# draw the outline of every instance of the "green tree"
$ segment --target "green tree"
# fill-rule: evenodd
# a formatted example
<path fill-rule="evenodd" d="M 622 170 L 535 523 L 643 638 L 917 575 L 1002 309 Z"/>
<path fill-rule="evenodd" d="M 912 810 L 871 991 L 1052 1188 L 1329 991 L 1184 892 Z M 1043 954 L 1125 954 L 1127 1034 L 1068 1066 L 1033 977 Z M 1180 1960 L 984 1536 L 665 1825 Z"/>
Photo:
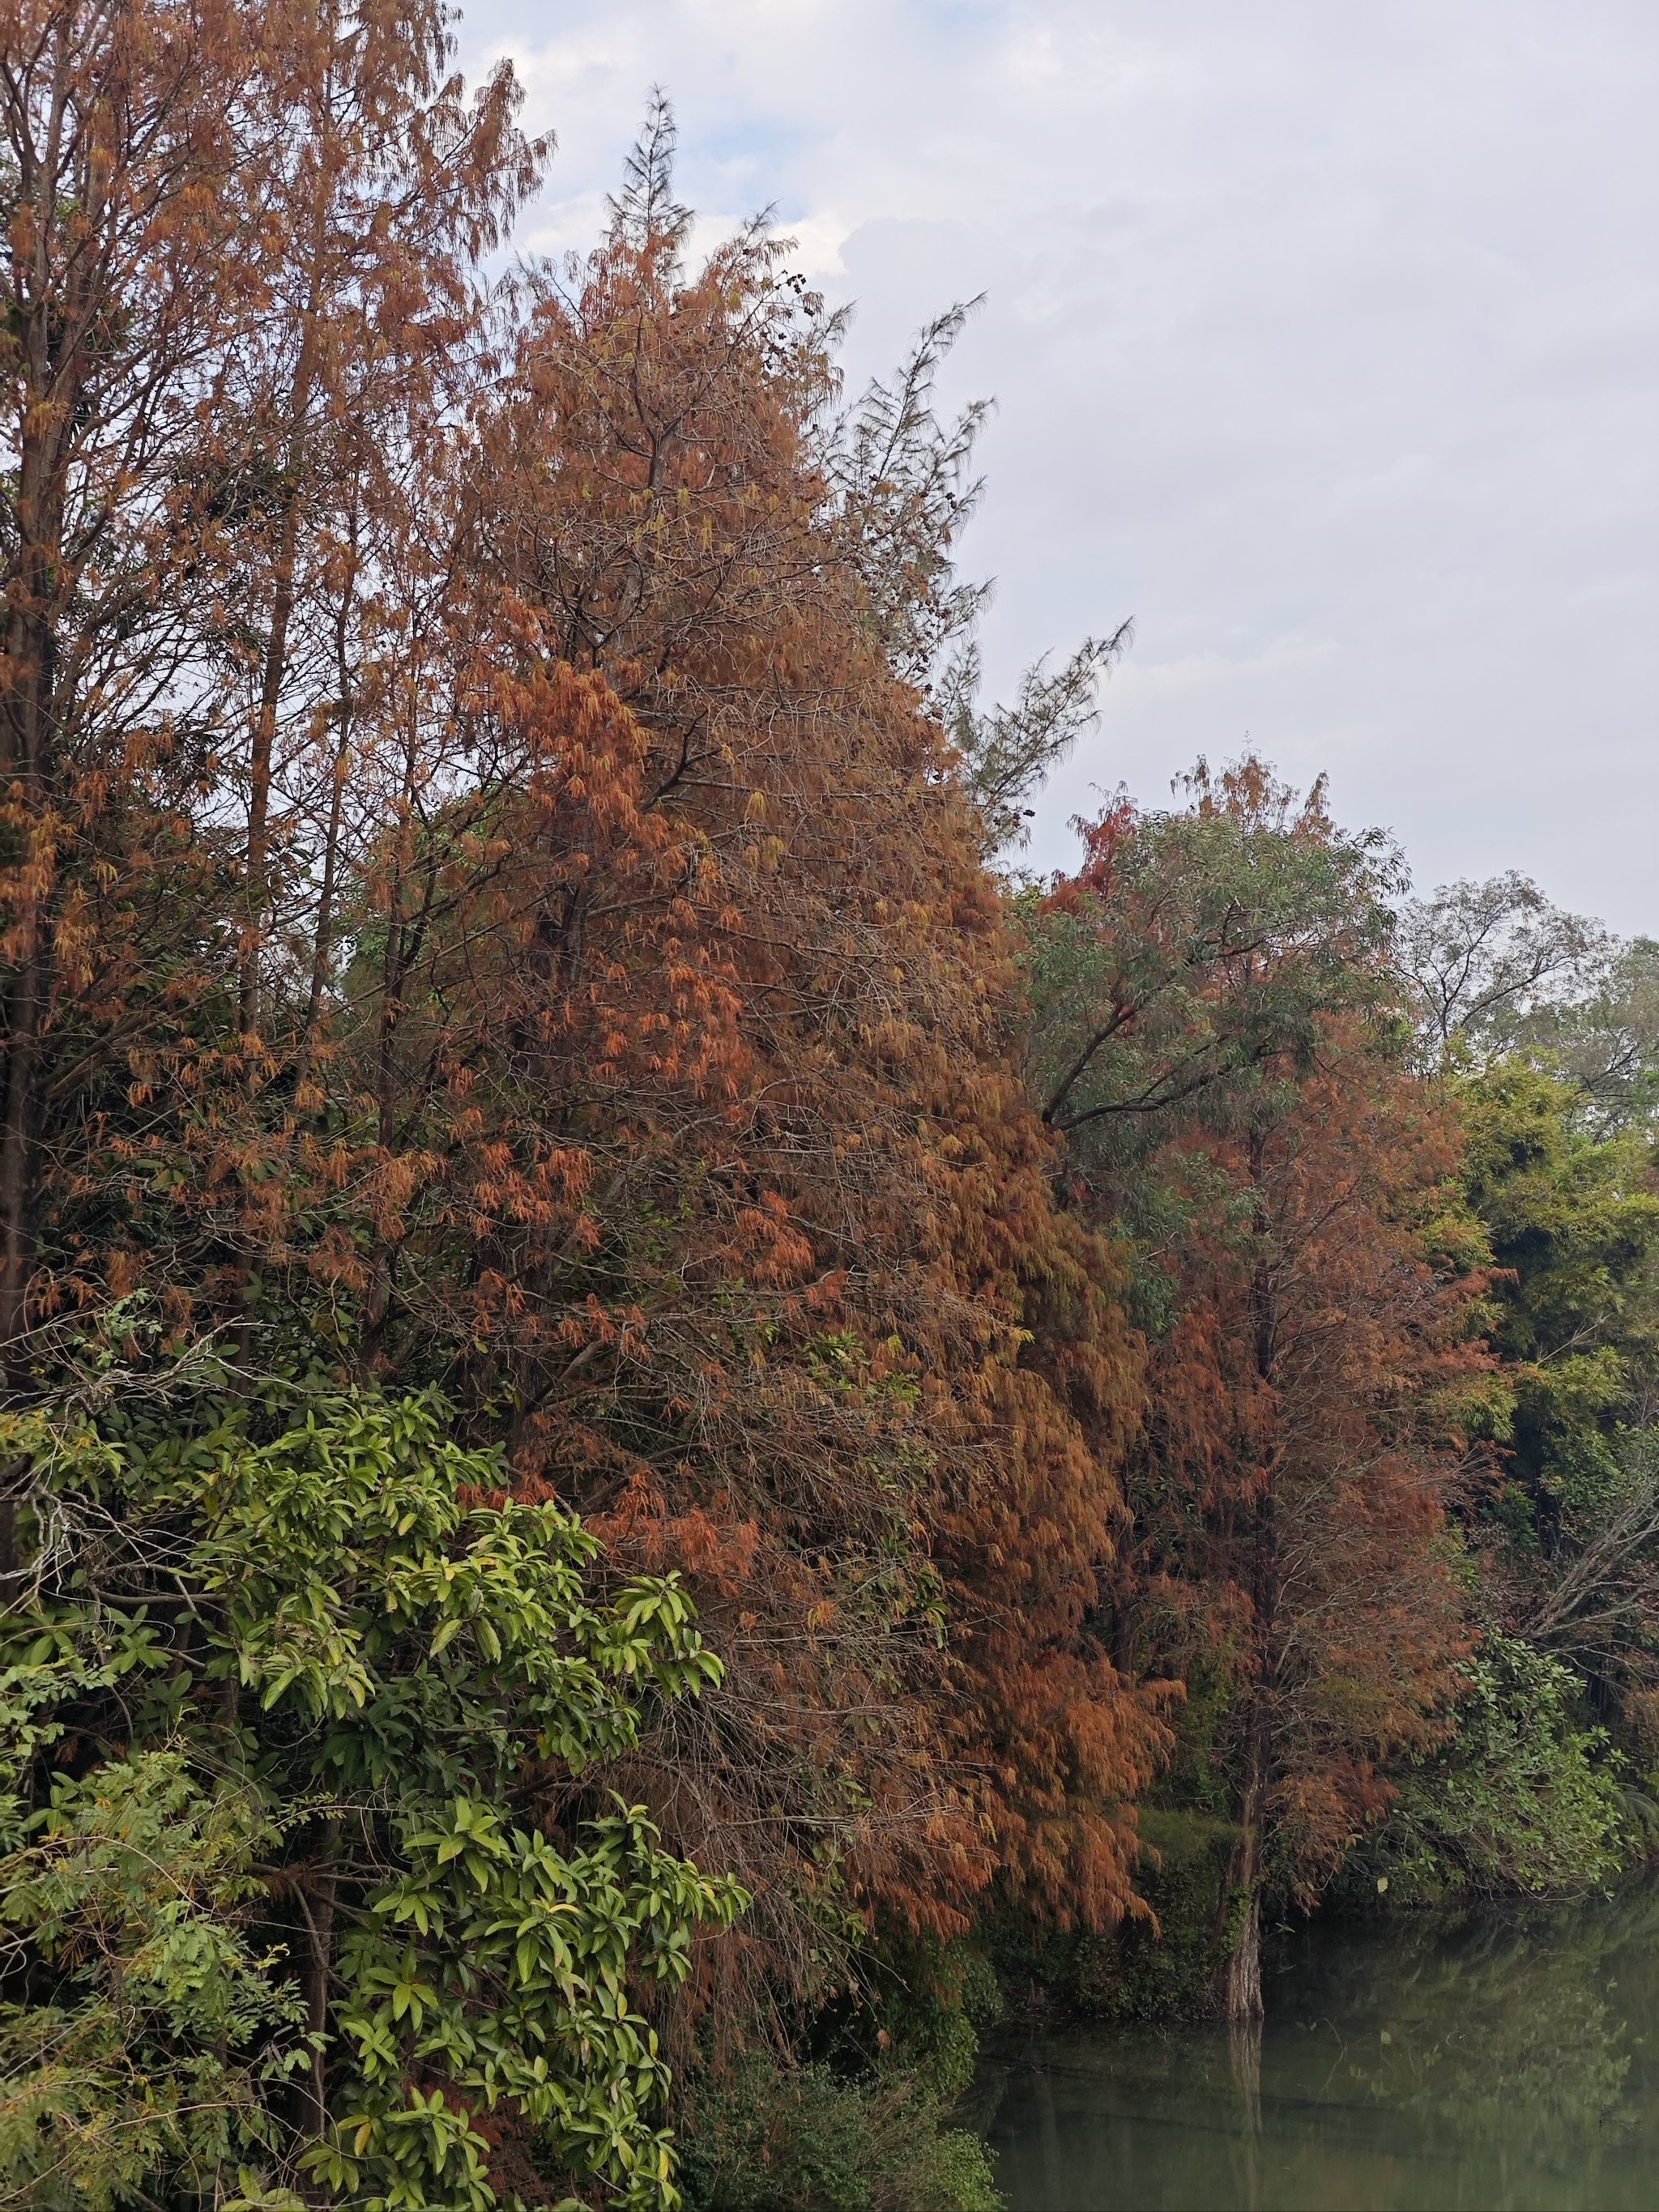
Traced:
<path fill-rule="evenodd" d="M 505 1497 L 497 1455 L 457 1444 L 441 1399 L 267 1383 L 253 1392 L 210 1368 L 157 1392 L 135 1376 L 108 1373 L 74 1412 L 4 1416 L 4 1452 L 31 1462 L 21 1523 L 27 1587 L 6 1613 L 0 1680 L 9 1855 L 0 1870 L 17 1997 L 0 2017 L 9 2087 L 0 2115 L 0 2172 L 27 2202 L 284 2202 L 300 2179 L 367 2208 L 491 2205 L 491 2144 L 516 2130 L 546 2177 L 595 2184 L 628 2207 L 676 2205 L 665 2065 L 642 2002 L 684 1978 L 698 1925 L 730 1923 L 743 1893 L 662 1850 L 645 1812 L 592 1790 L 594 1767 L 635 1743 L 641 1713 L 719 1679 L 673 1577 L 633 1580 L 601 1602 L 588 1589 L 596 1542 L 560 1508 Z"/>
<path fill-rule="evenodd" d="M 1271 1119 L 1316 1058 L 1325 1020 L 1347 1012 L 1388 1012 L 1394 988 L 1383 957 L 1394 921 L 1389 902 L 1403 880 L 1398 852 L 1380 832 L 1344 833 L 1329 818 L 1322 783 L 1299 799 L 1254 757 L 1215 775 L 1202 760 L 1180 787 L 1188 805 L 1144 812 L 1124 796 L 1085 831 L 1085 857 L 1076 875 L 1025 901 L 1030 1074 L 1045 1123 L 1066 1139 L 1068 1160 L 1145 1254 L 1157 1255 L 1190 1216 L 1176 1193 L 1186 1170 L 1170 1173 L 1171 1133 L 1194 1125 L 1236 1126 L 1255 1112 Z M 1143 1292 L 1158 1301 L 1157 1269 L 1142 1271 Z"/>
<path fill-rule="evenodd" d="M 1412 1897 L 1449 1888 L 1491 1893 L 1563 1893 L 1607 1883 L 1618 1875 L 1628 1845 L 1626 1818 L 1606 1730 L 1583 1724 L 1580 1680 L 1566 1663 L 1516 1637 L 1490 1631 L 1468 1666 L 1455 1742 L 1405 1771 L 1378 1847 L 1363 1858 L 1363 1870 Z"/>
<path fill-rule="evenodd" d="M 1486 1558 L 1485 1600 L 1494 1622 L 1577 1668 L 1601 1716 L 1634 1747 L 1651 1752 L 1650 1705 L 1659 1667 L 1659 1196 L 1652 1127 L 1613 1113 L 1583 1080 L 1510 1057 L 1460 1084 L 1467 1141 L 1462 1179 L 1470 1205 L 1484 1226 L 1495 1262 L 1487 1320 L 1502 1389 L 1489 1429 L 1496 1478 L 1473 1500 L 1469 1517 Z"/>
<path fill-rule="evenodd" d="M 1463 1179 L 1469 1200 L 1486 1227 L 1498 1273 L 1492 1290 L 1491 1334 L 1515 1398 L 1502 1511 L 1522 1549 L 1550 1553 L 1570 1527 L 1599 1513 L 1623 1487 L 1620 1431 L 1645 1415 L 1647 1393 L 1659 1376 L 1659 1207 L 1651 1136 L 1644 1129 L 1604 1135 L 1584 1123 L 1582 1096 L 1571 1083 L 1510 1060 L 1462 1086 L 1467 1144 Z"/>
<path fill-rule="evenodd" d="M 1213 779 L 1200 763 L 1186 811 L 1143 815 L 1124 801 L 1090 830 L 1084 869 L 1030 912 L 1032 1069 L 1049 1126 L 1067 1139 L 1070 1194 L 1135 1253 L 1139 1316 L 1152 1340 L 1147 1417 L 1125 1482 L 1136 1524 L 1113 1560 L 1109 1632 L 1122 1672 L 1200 1682 L 1170 1791 L 1227 1817 L 1234 1834 L 1218 1925 L 1224 2005 L 1238 2018 L 1260 2014 L 1259 1929 L 1267 1892 L 1311 1906 L 1389 1796 L 1384 1765 L 1440 1736 L 1465 1638 L 1441 1505 L 1459 1455 L 1450 1402 L 1471 1378 L 1469 1237 L 1454 1222 L 1457 1132 L 1443 1093 L 1405 1066 L 1410 1031 L 1389 954 L 1399 870 L 1388 840 L 1338 830 L 1317 787 L 1300 800 L 1253 758 Z"/>

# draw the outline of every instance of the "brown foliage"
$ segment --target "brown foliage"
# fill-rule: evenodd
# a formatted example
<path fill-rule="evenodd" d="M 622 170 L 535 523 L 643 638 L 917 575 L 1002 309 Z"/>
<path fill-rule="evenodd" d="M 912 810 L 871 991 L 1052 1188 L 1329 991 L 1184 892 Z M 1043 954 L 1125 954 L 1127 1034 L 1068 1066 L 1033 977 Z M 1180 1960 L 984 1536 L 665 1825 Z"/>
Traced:
<path fill-rule="evenodd" d="M 1111 1570 L 1120 1652 L 1127 1670 L 1205 1685 L 1183 1787 L 1222 1791 L 1238 1826 L 1231 1881 L 1229 2008 L 1259 2010 L 1255 1936 L 1264 1883 L 1310 1905 L 1390 1796 L 1387 1764 L 1444 1735 L 1468 1634 L 1444 1507 L 1465 1455 L 1455 1418 L 1459 1389 L 1486 1359 L 1471 1338 L 1480 1279 L 1447 1255 L 1461 1138 L 1448 1099 L 1401 1066 L 1370 866 L 1361 845 L 1340 848 L 1318 798 L 1300 807 L 1252 762 L 1216 783 L 1200 773 L 1192 813 L 1148 827 L 1121 805 L 1091 835 L 1085 872 L 1050 901 L 1057 1006 L 1088 1009 L 1085 1051 L 1049 1047 L 1063 1124 L 1082 1133 L 1131 1108 L 1140 1135 L 1091 1165 L 1079 1151 L 1079 1197 L 1168 1224 L 1151 1267 L 1170 1318 L 1149 1349 L 1147 1421 L 1126 1474 L 1135 1532 Z"/>
<path fill-rule="evenodd" d="M 861 1922 L 951 1934 L 1001 1864 L 1059 1913 L 1103 1917 L 1129 1905 L 1133 1801 L 1162 1741 L 1154 1702 L 1123 1686 L 1087 1626 L 1123 1510 L 1113 1468 L 1139 1408 L 1139 1344 L 1121 1319 L 1108 1249 L 1054 1206 L 1052 1144 L 1027 1106 L 1010 1045 L 1016 974 L 982 836 L 945 738 L 891 667 L 823 453 L 834 374 L 816 312 L 759 231 L 686 273 L 677 213 L 627 204 L 589 264 L 487 301 L 474 267 L 534 171 L 502 77 L 471 111 L 445 81 L 436 18 L 372 19 L 362 40 L 305 14 L 235 21 L 284 60 L 228 101 L 240 183 L 183 151 L 179 174 L 240 234 L 255 193 L 254 249 L 214 271 L 220 318 L 184 370 L 159 360 L 178 447 L 121 499 L 165 498 L 166 591 L 152 632 L 107 631 L 133 671 L 128 725 L 94 687 L 76 693 L 91 759 L 113 761 L 73 933 L 58 915 L 49 1053 L 30 1073 L 21 1273 L 36 1330 L 16 1338 L 20 1374 L 77 1311 L 147 1296 L 173 1331 L 399 1379 L 441 1378 L 527 1493 L 555 1490 L 592 1517 L 617 1564 L 681 1567 L 730 1666 L 724 1687 L 666 1720 L 632 1776 L 682 1849 L 744 1875 L 761 1898 L 742 1937 L 775 1989 L 821 1988 Z"/>
<path fill-rule="evenodd" d="M 431 945 L 421 993 L 445 1007 L 448 1079 L 427 1202 L 471 1248 L 437 1273 L 464 1291 L 476 1395 L 509 1395 L 520 1480 L 552 1483 L 597 1518 L 623 1557 L 684 1567 L 732 1664 L 728 1682 L 664 1739 L 650 1792 L 693 1852 L 739 1867 L 781 1914 L 801 1888 L 949 1933 L 1000 1861 L 1012 1861 L 1065 1911 L 1103 1916 L 1128 1904 L 1132 1796 L 1150 1769 L 1158 1727 L 1082 1632 L 1119 1506 L 1112 1458 L 1137 1401 L 1138 1356 L 1116 1314 L 1105 1254 L 1054 1212 L 1049 1149 L 1025 1105 L 1000 1032 L 1014 980 L 980 839 L 937 732 L 890 672 L 837 532 L 812 441 L 829 368 L 767 240 L 742 237 L 695 280 L 678 272 L 673 238 L 618 222 L 605 251 L 534 304 L 516 384 L 488 431 L 503 512 L 489 522 L 504 600 L 568 673 L 531 688 L 549 710 L 548 766 L 490 822 L 500 857 Z M 1046 1297 L 1072 1312 L 1049 1374 L 1020 1364 L 1027 1306 Z M 614 702 L 603 745 L 579 736 L 576 698 Z"/>
<path fill-rule="evenodd" d="M 4 399 L 19 474 L 6 544 L 9 629 L 0 706 L 7 1006 L 0 1170 L 0 1338 L 20 1373 L 21 1330 L 63 1309 L 145 1286 L 176 1315 L 235 1308 L 282 1232 L 297 1130 L 261 1096 L 297 1073 L 261 1020 L 261 983 L 309 973 L 313 1022 L 327 982 L 348 841 L 380 778 L 351 789 L 360 718 L 381 738 L 408 696 L 393 672 L 434 584 L 428 525 L 447 410 L 477 372 L 481 306 L 473 264 L 535 176 L 538 152 L 514 132 L 510 71 L 469 108 L 444 74 L 450 41 L 440 11 L 137 5 L 109 10 L 49 0 L 0 24 L 8 66 L 0 99 L 13 164 Z"/>
<path fill-rule="evenodd" d="M 1133 1911 L 1134 1806 L 1165 1753 L 1174 1683 L 1203 1653 L 1233 1670 L 1227 1761 L 1243 1825 L 1307 1896 L 1382 1800 L 1382 1761 L 1430 1739 L 1463 1635 L 1443 1553 L 1439 1492 L 1455 1445 L 1432 1408 L 1469 1357 L 1425 1231 L 1454 1141 L 1440 1106 L 1389 1060 L 1366 1006 L 1302 988 L 1365 969 L 1376 933 L 1342 919 L 1353 872 L 1333 865 L 1300 937 L 1147 866 L 1103 937 L 1136 823 L 1120 808 L 1048 910 L 1079 957 L 1061 1012 L 1097 999 L 1089 1044 L 1040 1066 L 1046 1115 L 1029 1099 L 1014 1017 L 1024 979 L 961 762 L 895 659 L 896 612 L 868 574 L 869 518 L 830 444 L 831 333 L 774 239 L 751 228 L 690 272 L 665 169 L 646 159 L 594 256 L 488 293 L 478 270 L 539 170 L 505 71 L 465 104 L 438 13 L 43 5 L 7 17 L 1 101 L 15 152 L 6 396 L 21 471 L 11 507 L 3 682 L 5 1097 L 0 1155 L 9 1359 L 26 1382 L 78 1311 L 148 1297 L 178 1341 L 216 1331 L 245 1355 L 445 1385 L 525 1492 L 566 1498 L 605 1536 L 615 1565 L 681 1569 L 729 1668 L 722 1687 L 667 1717 L 629 1776 L 682 1848 L 755 1887 L 757 1911 L 709 1970 L 799 1995 L 821 1990 L 872 1923 L 950 1936 L 994 1878 L 1063 1922 Z M 1194 1227 L 1170 1267 L 1180 1323 L 1151 1350 L 1126 1318 L 1127 1249 L 1098 1176 L 1059 1205 L 1064 1156 L 1135 1121 L 1114 1158 L 1189 1194 Z M 1283 800 L 1261 773 L 1204 792 L 1200 826 Z M 1318 795 L 1284 829 L 1306 858 L 1336 851 Z M 937 544 L 915 590 L 942 589 Z"/>
<path fill-rule="evenodd" d="M 1151 1378 L 1154 1413 L 1133 1490 L 1141 1508 L 1142 1605 L 1229 1654 L 1246 1685 L 1269 1702 L 1269 1770 L 1254 1781 L 1280 1869 L 1304 1899 L 1316 1895 L 1354 1837 L 1387 1802 L 1384 1762 L 1436 1741 L 1468 1638 L 1444 1534 L 1444 1500 L 1462 1459 L 1449 1401 L 1481 1356 L 1467 1340 L 1471 1278 L 1447 1283 L 1435 1272 L 1424 1228 L 1456 1161 L 1455 1129 L 1419 1083 L 1378 1063 L 1362 1040 L 1336 1032 L 1300 1085 L 1291 1110 L 1272 1129 L 1203 1144 L 1203 1164 L 1250 1206 L 1249 1233 L 1194 1237 L 1181 1255 L 1182 1320 L 1154 1354 Z"/>

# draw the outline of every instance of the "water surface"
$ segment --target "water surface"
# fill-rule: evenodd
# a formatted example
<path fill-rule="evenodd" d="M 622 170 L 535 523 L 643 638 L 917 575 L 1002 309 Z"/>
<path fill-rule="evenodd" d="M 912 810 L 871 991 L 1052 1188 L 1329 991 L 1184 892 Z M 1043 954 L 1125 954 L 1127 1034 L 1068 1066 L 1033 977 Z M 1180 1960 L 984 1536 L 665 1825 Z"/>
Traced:
<path fill-rule="evenodd" d="M 1011 2212 L 1656 2212 L 1659 2205 L 1659 1895 L 1650 1892 L 1548 1911 L 1486 1911 L 1449 1921 L 1404 1916 L 1362 1926 L 1317 1926 L 1289 1948 L 1267 1984 L 1268 2019 L 1258 2041 L 1210 2027 L 1158 2033 L 1079 2027 L 1009 2040 L 988 2063 L 983 2085 L 995 2108 L 988 2129 Z"/>

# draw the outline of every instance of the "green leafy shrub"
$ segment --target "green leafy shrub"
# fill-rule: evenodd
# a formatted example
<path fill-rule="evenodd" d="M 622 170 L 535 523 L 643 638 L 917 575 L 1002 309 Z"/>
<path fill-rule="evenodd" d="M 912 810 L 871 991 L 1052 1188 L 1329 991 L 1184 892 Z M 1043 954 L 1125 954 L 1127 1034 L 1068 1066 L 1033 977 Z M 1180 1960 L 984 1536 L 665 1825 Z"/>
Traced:
<path fill-rule="evenodd" d="M 945 2106 L 915 2078 L 900 2071 L 848 2079 L 823 2062 L 791 2068 L 763 2053 L 750 2052 L 723 2082 L 701 2089 L 688 2128 L 684 2179 L 689 2212 L 1000 2212 L 988 2154 L 976 2135 L 945 2124 Z"/>
<path fill-rule="evenodd" d="M 814 2063 L 793 2065 L 752 2050 L 725 2075 L 703 2074 L 693 2085 L 687 2116 L 684 2172 L 688 2203 L 695 2212 L 1000 2212 L 989 2154 L 977 2135 L 956 2122 L 975 2071 L 981 2027 L 1000 2016 L 1002 1998 L 988 1961 L 965 1948 L 890 1940 L 879 1956 L 880 1985 L 819 2016 L 810 2043 L 820 2054 Z"/>
<path fill-rule="evenodd" d="M 562 1510 L 505 1498 L 495 1455 L 458 1444 L 441 1398 L 267 1387 L 252 1403 L 219 1382 L 186 1397 L 101 1404 L 97 1419 L 0 1416 L 0 1452 L 31 1468 L 21 1522 L 29 1583 L 0 1632 L 0 1737 L 6 1830 L 0 1881 L 16 1998 L 0 2012 L 0 2171 L 15 2202 L 289 2204 L 302 2178 L 368 2212 L 490 2206 L 491 2113 L 526 2130 L 550 2185 L 588 2182 L 628 2208 L 676 2206 L 665 2068 L 636 1992 L 684 1978 L 698 1925 L 729 1922 L 743 1894 L 663 1850 L 642 1809 L 587 1795 L 572 1836 L 550 1817 L 587 1769 L 635 1742 L 641 1712 L 718 1677 L 673 1578 L 635 1580 L 604 1604 L 586 1594 L 594 1540 Z"/>
<path fill-rule="evenodd" d="M 256 1792 L 234 1785 L 206 1790 L 179 1751 L 137 1753 L 52 1784 L 50 1802 L 0 1868 L 13 1970 L 38 1960 L 39 2002 L 9 2007 L 0 2017 L 0 2045 L 8 2079 L 0 2098 L 0 2175 L 40 2205 L 100 2207 L 133 2199 L 157 2171 L 206 2177 L 243 2167 L 236 2193 L 276 2205 L 299 2200 L 261 2191 L 245 2162 L 280 2159 L 283 2131 L 270 2096 L 307 2057 L 301 2039 L 305 2009 L 297 1987 L 282 1976 L 283 1954 L 252 1938 L 256 1862 L 278 1838 Z"/>
<path fill-rule="evenodd" d="M 1577 1718 L 1579 1680 L 1567 1664 L 1514 1637 L 1489 1632 L 1468 1667 L 1468 1688 L 1459 1706 L 1457 1736 L 1446 1750 L 1405 1772 L 1388 1826 L 1358 1864 L 1363 1879 L 1372 1875 L 1407 1899 L 1448 1890 L 1549 1894 L 1603 1886 L 1618 1875 L 1630 1844 L 1616 1759 L 1605 1732 Z"/>

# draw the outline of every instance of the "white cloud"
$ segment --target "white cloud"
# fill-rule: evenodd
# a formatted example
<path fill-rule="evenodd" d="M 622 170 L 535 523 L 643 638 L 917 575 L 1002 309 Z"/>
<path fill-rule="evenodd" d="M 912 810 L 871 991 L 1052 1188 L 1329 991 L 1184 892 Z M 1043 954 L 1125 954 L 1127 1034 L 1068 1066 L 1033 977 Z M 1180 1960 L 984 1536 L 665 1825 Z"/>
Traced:
<path fill-rule="evenodd" d="M 1150 799 L 1199 750 L 1225 757 L 1248 737 L 1295 775 L 1330 769 L 1340 811 L 1396 825 L 1425 878 L 1524 866 L 1555 893 L 1630 927 L 1659 927 L 1651 850 L 1659 815 L 1659 391 L 1658 169 L 1650 150 L 1659 72 L 1659 13 L 1644 0 L 1383 0 L 1364 9 L 1302 0 L 572 0 L 550 19 L 517 0 L 493 0 L 463 27 L 470 54 L 512 51 L 527 84 L 527 121 L 558 131 L 562 150 L 531 234 L 557 248 L 587 243 L 653 80 L 677 101 L 684 195 L 722 222 L 774 200 L 813 278 L 861 302 L 850 346 L 855 375 L 890 362 L 916 324 L 951 297 L 990 293 L 949 377 L 952 393 L 994 390 L 1001 404 L 985 445 L 992 491 L 965 556 L 1000 580 L 987 645 L 1001 682 L 1034 653 L 1133 612 L 1135 655 L 1109 688 L 1103 734 L 1044 805 L 1036 856 L 1063 858 L 1067 814 L 1121 777 Z"/>

